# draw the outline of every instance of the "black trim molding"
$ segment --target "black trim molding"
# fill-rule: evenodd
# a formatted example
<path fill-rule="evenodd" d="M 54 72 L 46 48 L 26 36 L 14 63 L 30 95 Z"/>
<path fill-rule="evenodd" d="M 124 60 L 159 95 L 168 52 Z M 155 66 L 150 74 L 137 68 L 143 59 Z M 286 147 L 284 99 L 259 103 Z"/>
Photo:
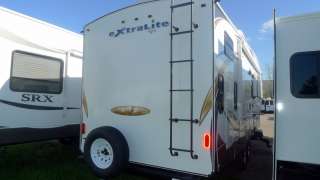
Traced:
<path fill-rule="evenodd" d="M 69 125 L 60 127 L 52 128 L 43 128 L 39 129 L 35 128 L 12 128 L 0 129 L 0 145 L 9 145 L 25 143 L 29 142 L 40 141 L 57 139 L 66 138 L 79 137 L 80 134 L 79 129 L 80 131 L 80 126 L 79 124 L 75 124 L 73 125 Z"/>
<path fill-rule="evenodd" d="M 26 104 L 13 102 L 2 100 L 0 100 L 0 102 L 8 105 L 17 107 L 26 109 L 39 110 L 62 110 L 65 108 L 61 107 L 57 107 L 43 106 L 39 106 Z"/>
<path fill-rule="evenodd" d="M 4 100 L 1 100 L 0 98 L 0 102 L 8 105 L 13 106 L 20 108 L 35 110 L 62 110 L 65 108 L 63 107 L 59 107 L 43 106 L 31 105 L 27 104 L 12 102 Z M 68 107 L 65 109 L 70 110 L 80 109 L 81 108 L 73 107 Z"/>
<path fill-rule="evenodd" d="M 312 180 L 319 180 L 320 178 L 320 165 L 311 164 L 294 162 L 284 161 L 277 161 L 277 180 L 299 179 Z"/>
<path fill-rule="evenodd" d="M 163 167 L 150 165 L 141 163 L 133 162 L 129 162 L 129 164 L 127 170 L 131 173 L 141 173 L 148 176 L 152 177 L 152 179 L 156 179 L 173 178 L 183 179 L 198 178 L 203 178 L 214 177 L 213 172 L 212 172 L 206 176 L 205 175 L 197 174 L 189 172 L 171 169 L 165 168 Z"/>

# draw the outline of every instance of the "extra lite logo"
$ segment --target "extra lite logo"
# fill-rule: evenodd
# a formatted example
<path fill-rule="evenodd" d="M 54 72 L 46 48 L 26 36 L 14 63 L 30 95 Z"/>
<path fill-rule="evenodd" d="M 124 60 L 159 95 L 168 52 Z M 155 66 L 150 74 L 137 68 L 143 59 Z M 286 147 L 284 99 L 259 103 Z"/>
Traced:
<path fill-rule="evenodd" d="M 166 21 L 162 22 L 155 22 L 150 24 L 146 24 L 138 26 L 132 27 L 125 27 L 109 33 L 109 37 L 113 37 L 114 38 L 124 35 L 132 33 L 146 31 L 150 33 L 153 33 L 157 31 L 157 29 L 159 29 L 167 27 L 171 24 L 170 23 Z"/>
<path fill-rule="evenodd" d="M 23 94 L 21 100 L 23 102 L 40 102 L 44 103 L 48 102 L 49 103 L 53 103 L 53 96 L 45 95 L 29 94 Z"/>

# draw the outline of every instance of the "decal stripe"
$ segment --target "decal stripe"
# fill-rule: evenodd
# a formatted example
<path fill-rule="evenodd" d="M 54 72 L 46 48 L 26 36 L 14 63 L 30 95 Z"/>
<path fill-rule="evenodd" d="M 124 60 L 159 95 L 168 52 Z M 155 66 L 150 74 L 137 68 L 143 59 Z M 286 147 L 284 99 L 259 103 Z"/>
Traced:
<path fill-rule="evenodd" d="M 0 102 L 8 105 L 13 106 L 20 108 L 36 110 L 62 110 L 65 108 L 63 107 L 58 107 L 42 106 L 32 105 L 19 103 L 13 102 L 2 100 L 0 100 Z M 67 107 L 68 110 L 75 109 L 79 109 L 81 108 Z"/>

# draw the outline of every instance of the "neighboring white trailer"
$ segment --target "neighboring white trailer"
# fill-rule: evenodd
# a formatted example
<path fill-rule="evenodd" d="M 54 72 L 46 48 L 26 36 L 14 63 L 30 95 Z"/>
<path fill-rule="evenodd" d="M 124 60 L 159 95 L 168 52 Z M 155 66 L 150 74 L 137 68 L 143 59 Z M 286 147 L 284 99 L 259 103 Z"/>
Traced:
<path fill-rule="evenodd" d="M 275 126 L 274 163 L 276 179 L 290 179 L 291 175 L 296 176 L 301 175 L 300 179 L 320 179 L 320 133 L 319 129 L 320 125 L 319 115 L 320 99 L 320 86 L 319 82 L 320 74 L 320 43 L 319 39 L 320 19 L 320 13 L 315 13 L 306 15 L 292 17 L 276 18 L 275 23 L 275 90 L 276 100 Z"/>
<path fill-rule="evenodd" d="M 178 178 L 184 175 L 207 177 L 214 175 L 233 160 L 238 158 L 236 162 L 245 166 L 250 151 L 249 140 L 259 123 L 259 100 L 261 83 L 260 68 L 256 56 L 247 43 L 243 34 L 235 27 L 219 5 L 210 0 L 199 0 L 195 1 L 185 0 L 161 0 L 141 3 L 108 14 L 87 25 L 84 30 L 84 68 L 83 91 L 83 117 L 81 147 L 86 159 L 96 174 L 101 177 L 106 177 L 115 175 L 129 163 L 133 167 L 159 171 L 172 177 Z"/>
<path fill-rule="evenodd" d="M 0 16 L 1 20 L 0 31 L 0 47 L 1 51 L 0 81 L 0 145 L 14 144 L 41 140 L 79 137 L 79 125 L 81 121 L 81 89 L 82 67 L 82 36 L 80 35 L 16 12 L 0 7 Z"/>

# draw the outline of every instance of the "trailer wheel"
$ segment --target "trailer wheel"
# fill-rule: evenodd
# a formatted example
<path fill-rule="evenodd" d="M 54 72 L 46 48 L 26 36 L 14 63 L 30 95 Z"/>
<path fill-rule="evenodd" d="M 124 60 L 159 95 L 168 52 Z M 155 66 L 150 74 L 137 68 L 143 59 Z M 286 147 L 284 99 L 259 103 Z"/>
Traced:
<path fill-rule="evenodd" d="M 86 140 L 84 148 L 84 152 L 85 158 L 91 168 L 95 174 L 99 177 L 103 178 L 112 177 L 117 175 L 127 166 L 129 157 L 129 150 L 127 142 L 121 132 L 114 128 L 110 127 L 101 127 L 91 132 Z"/>

